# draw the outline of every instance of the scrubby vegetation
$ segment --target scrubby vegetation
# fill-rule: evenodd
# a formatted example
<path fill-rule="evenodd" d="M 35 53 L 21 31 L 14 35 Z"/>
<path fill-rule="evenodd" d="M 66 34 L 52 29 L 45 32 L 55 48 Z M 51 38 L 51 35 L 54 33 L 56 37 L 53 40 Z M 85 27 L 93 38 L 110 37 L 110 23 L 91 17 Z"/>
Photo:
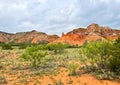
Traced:
<path fill-rule="evenodd" d="M 13 49 L 11 45 L 9 44 L 2 44 L 2 49 L 5 50 L 12 50 Z"/>
<path fill-rule="evenodd" d="M 69 45 L 68 44 L 56 43 L 52 43 L 54 44 L 49 44 L 45 47 L 49 50 L 52 50 L 55 54 L 58 53 L 62 53 L 66 47 L 67 48 Z"/>
<path fill-rule="evenodd" d="M 113 47 L 110 52 L 111 56 L 109 62 L 109 66 L 112 71 L 117 73 L 117 75 L 120 75 L 120 35 L 119 38 L 114 42 Z"/>
<path fill-rule="evenodd" d="M 71 62 L 68 64 L 68 68 L 70 72 L 69 71 L 69 75 L 73 75 L 71 76 L 77 75 L 77 71 L 76 73 L 78 66 L 79 68 L 79 64 L 74 62 Z"/>
<path fill-rule="evenodd" d="M 22 55 L 21 58 L 22 58 L 27 61 L 30 61 L 31 66 L 36 68 L 37 67 L 42 63 L 42 59 L 44 59 L 46 54 L 46 52 L 42 52 L 39 48 L 39 46 L 30 46 L 32 47 L 27 47 L 25 51 Z"/>
<path fill-rule="evenodd" d="M 0 74 L 0 84 L 7 84 L 7 81 L 4 75 Z"/>
<path fill-rule="evenodd" d="M 1 49 L 6 50 L 19 49 L 25 49 L 29 46 L 35 46 L 42 45 L 46 45 L 48 43 L 42 42 L 40 43 L 35 44 L 33 43 L 0 43 L 0 45 Z"/>
<path fill-rule="evenodd" d="M 12 75 L 19 74 L 23 75 L 18 77 L 19 81 L 16 81 L 16 83 L 22 82 L 27 83 L 29 82 L 29 77 L 46 75 L 51 74 L 56 75 L 59 73 L 59 69 L 62 68 L 68 69 L 65 71 L 68 72 L 68 76 L 70 77 L 78 75 L 80 76 L 80 75 L 84 73 L 88 73 L 92 74 L 98 78 L 99 79 L 115 79 L 120 80 L 120 36 L 116 41 L 112 42 L 104 41 L 90 42 L 80 47 L 75 47 L 65 44 L 60 43 L 48 44 L 42 44 L 38 45 L 38 44 L 30 44 L 26 45 L 24 44 L 26 46 L 24 49 L 20 49 L 20 48 L 23 44 L 20 44 L 20 46 L 13 44 L 12 45 L 13 50 L 3 50 L 3 48 L 0 52 L 0 73 L 4 75 L 5 74 Z M 1 78 L 0 83 L 4 83 L 9 82 L 5 77 L 7 76 L 0 76 Z M 56 80 L 55 83 L 56 85 L 60 84 L 64 84 L 64 83 L 61 79 L 60 81 Z M 74 81 L 69 78 L 68 82 L 66 83 L 73 83 Z M 18 49 L 14 48 L 15 46 L 17 47 L 18 46 Z M 1 44 L 1 46 L 4 45 L 6 44 Z M 17 57 L 15 56 L 16 54 L 17 56 Z"/>
<path fill-rule="evenodd" d="M 119 56 L 120 52 L 120 38 L 119 36 L 118 40 L 117 40 L 114 42 L 101 41 L 97 42 L 91 42 L 87 44 L 81 48 L 82 57 L 87 59 L 88 60 L 84 61 L 84 65 L 85 64 L 82 68 L 86 69 L 84 70 L 86 71 L 94 73 L 95 76 L 100 79 L 120 79 L 120 54 Z M 83 60 L 85 60 L 84 58 Z"/>

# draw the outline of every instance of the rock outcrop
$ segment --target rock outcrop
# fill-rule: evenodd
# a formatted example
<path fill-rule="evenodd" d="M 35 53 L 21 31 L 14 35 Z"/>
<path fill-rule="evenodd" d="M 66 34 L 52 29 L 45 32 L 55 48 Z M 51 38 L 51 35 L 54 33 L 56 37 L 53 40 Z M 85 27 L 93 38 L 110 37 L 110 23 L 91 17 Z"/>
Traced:
<path fill-rule="evenodd" d="M 48 42 L 49 44 L 49 42 L 56 43 L 58 42 L 65 43 L 73 45 L 78 45 L 78 46 L 82 45 L 87 42 L 93 41 L 104 40 L 115 40 L 119 37 L 117 36 L 120 35 L 120 30 L 109 28 L 111 27 L 99 26 L 98 24 L 94 23 L 90 25 L 86 28 L 78 28 L 71 31 L 65 34 L 63 32 L 62 35 L 60 38 L 56 35 L 49 35 L 45 33 L 36 31 L 37 30 L 33 30 L 28 32 L 21 32 L 14 34 L 7 33 L 3 32 L 0 32 L 0 42 L 6 42 L 10 43 L 8 42 L 19 43 L 44 43 Z"/>
<path fill-rule="evenodd" d="M 78 46 L 82 45 L 87 42 L 93 41 L 104 40 L 113 40 L 117 39 L 119 34 L 120 34 L 120 30 L 112 29 L 108 27 L 99 26 L 99 25 L 94 23 L 90 25 L 86 28 L 80 28 L 74 29 L 74 30 L 67 33 L 66 34 L 62 34 L 62 36 L 53 42 L 56 42 L 54 43 L 59 42 L 73 45 L 78 45 Z"/>
<path fill-rule="evenodd" d="M 33 30 L 29 32 L 21 32 L 14 34 L 7 33 L 3 32 L 0 32 L 0 42 L 6 42 L 11 43 L 9 42 L 16 43 L 42 43 L 47 42 L 49 42 L 47 43 L 52 42 L 58 38 L 60 38 L 56 35 L 49 35 L 45 33 L 41 32 L 37 32 L 36 30 Z"/>

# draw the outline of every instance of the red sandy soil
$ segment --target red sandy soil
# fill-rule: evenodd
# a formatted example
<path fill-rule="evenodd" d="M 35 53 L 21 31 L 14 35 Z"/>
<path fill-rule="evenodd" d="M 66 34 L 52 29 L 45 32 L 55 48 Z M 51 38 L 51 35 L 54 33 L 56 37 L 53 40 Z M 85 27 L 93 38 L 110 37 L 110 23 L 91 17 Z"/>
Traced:
<path fill-rule="evenodd" d="M 67 72 L 66 68 L 62 68 L 59 70 L 59 74 L 53 75 L 40 76 L 28 77 L 27 81 L 29 82 L 25 83 L 22 83 L 22 82 L 19 84 L 6 84 L 9 85 L 60 85 L 55 83 L 58 83 L 61 79 L 62 84 L 63 83 L 62 85 L 120 85 L 120 82 L 107 80 L 99 80 L 92 76 L 93 75 L 88 74 L 84 74 L 80 76 L 68 76 L 68 70 Z M 11 78 L 14 76 L 7 76 L 8 82 L 13 83 L 11 82 L 17 81 L 17 78 Z M 69 82 L 71 78 L 72 82 L 72 83 Z M 37 81 L 39 82 L 36 82 Z"/>
<path fill-rule="evenodd" d="M 10 73 L 14 73 L 12 74 L 7 73 L 9 72 L 9 68 L 6 67 L 6 69 L 4 73 L 5 78 L 6 77 L 8 84 L 0 84 L 3 85 L 59 85 L 61 84 L 55 84 L 58 83 L 60 80 L 63 84 L 62 85 L 120 85 L 120 82 L 113 80 L 114 81 L 106 80 L 99 80 L 95 78 L 95 77 L 90 74 L 83 74 L 80 76 L 68 76 L 69 72 L 66 68 L 62 67 L 60 67 L 58 74 L 56 74 L 52 75 L 52 74 L 40 76 L 41 75 L 35 75 L 31 76 L 31 75 L 23 77 L 22 80 L 20 77 L 24 75 L 24 73 L 22 73 L 18 70 L 14 71 L 14 70 Z M 9 58 L 13 57 L 16 58 L 20 56 L 17 56 L 15 52 L 11 52 L 13 53 L 12 55 L 8 55 L 8 59 Z M 30 71 L 26 69 L 25 72 L 25 74 L 30 74 Z M 69 81 L 71 80 L 72 82 Z M 1 55 L 1 51 L 0 53 Z"/>

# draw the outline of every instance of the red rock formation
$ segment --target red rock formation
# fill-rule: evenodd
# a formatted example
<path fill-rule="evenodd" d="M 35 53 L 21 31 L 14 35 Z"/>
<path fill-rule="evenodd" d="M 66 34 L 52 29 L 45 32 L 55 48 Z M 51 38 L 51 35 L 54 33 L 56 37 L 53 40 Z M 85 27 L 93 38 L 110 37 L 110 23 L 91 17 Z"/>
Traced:
<path fill-rule="evenodd" d="M 12 34 L 4 32 L 1 32 L 0 30 L 0 42 L 8 42 L 8 41 L 11 37 L 12 36 L 14 35 Z"/>
<path fill-rule="evenodd" d="M 7 33 L 1 32 L 0 33 L 0 42 L 6 42 L 21 43 L 35 43 L 48 42 L 52 42 L 58 38 L 60 38 L 56 35 L 47 35 L 46 33 L 40 32 L 35 31 L 37 30 L 33 30 L 29 32 L 21 32 L 14 34 Z"/>
<path fill-rule="evenodd" d="M 42 32 L 38 32 L 34 30 L 32 31 L 25 34 L 25 35 L 18 39 L 18 43 L 29 42 L 34 43 L 47 42 L 52 42 L 58 38 L 60 38 L 56 35 L 47 35 L 47 34 Z"/>
<path fill-rule="evenodd" d="M 0 35 L 0 42 L 5 42 L 6 40 L 2 37 Z"/>
<path fill-rule="evenodd" d="M 112 29 L 108 27 L 99 26 L 99 25 L 94 23 L 90 25 L 86 28 L 78 28 L 71 31 L 65 34 L 63 32 L 62 35 L 60 38 L 56 35 L 47 35 L 47 34 L 42 32 L 38 32 L 35 30 L 33 30 L 29 32 L 21 32 L 14 34 L 7 33 L 3 32 L 0 32 L 0 42 L 7 42 L 22 43 L 33 43 L 48 42 L 58 42 L 65 43 L 73 45 L 82 45 L 87 42 L 92 41 L 103 40 L 107 39 L 105 40 L 113 40 L 117 39 L 119 34 L 120 34 L 120 30 Z"/>
<path fill-rule="evenodd" d="M 54 41 L 55 42 L 59 42 L 68 44 L 77 45 L 82 45 L 82 43 L 84 40 L 86 36 L 86 35 L 72 34 L 66 34 L 62 35 L 62 37 Z"/>
<path fill-rule="evenodd" d="M 119 34 L 120 34 L 120 30 L 110 29 L 112 28 L 100 26 L 97 24 L 94 23 L 90 25 L 86 28 L 82 28 L 74 29 L 74 30 L 69 32 L 66 34 L 62 34 L 61 38 L 59 38 L 53 42 L 58 42 L 65 43 L 73 45 L 79 45 L 79 46 L 84 44 L 86 42 L 93 41 L 104 40 L 108 39 L 106 40 L 113 40 L 117 39 Z"/>

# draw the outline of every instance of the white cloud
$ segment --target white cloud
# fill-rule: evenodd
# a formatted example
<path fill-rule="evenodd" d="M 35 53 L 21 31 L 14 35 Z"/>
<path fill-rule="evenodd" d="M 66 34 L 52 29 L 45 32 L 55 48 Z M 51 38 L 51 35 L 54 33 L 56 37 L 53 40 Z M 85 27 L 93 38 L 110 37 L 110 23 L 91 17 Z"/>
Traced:
<path fill-rule="evenodd" d="M 46 0 L 38 0 L 41 4 L 45 4 L 46 2 Z"/>
<path fill-rule="evenodd" d="M 17 28 L 21 29 L 22 28 L 26 30 L 30 30 L 35 29 L 37 30 L 40 26 L 40 24 L 35 24 L 31 22 L 27 21 L 23 21 L 25 22 L 20 23 Z"/>
<path fill-rule="evenodd" d="M 12 5 L 13 8 L 19 10 L 26 10 L 27 9 L 27 5 L 22 3 L 18 4 L 16 3 Z"/>
<path fill-rule="evenodd" d="M 112 0 L 99 0 L 102 2 L 108 3 Z"/>
<path fill-rule="evenodd" d="M 47 33 L 55 33 L 62 34 L 60 33 L 69 31 L 75 27 L 85 27 L 90 24 L 94 22 L 95 22 L 102 25 L 108 25 L 112 27 L 120 27 L 120 25 L 118 24 L 120 21 L 120 9 L 119 4 L 120 6 L 120 0 L 78 0 L 0 0 L 0 23 L 1 27 L 5 27 L 4 31 L 13 32 L 13 31 L 16 32 L 21 31 L 30 30 L 34 29 L 39 31 L 43 31 Z M 3 29 L 1 28 L 0 28 L 1 31 Z"/>

